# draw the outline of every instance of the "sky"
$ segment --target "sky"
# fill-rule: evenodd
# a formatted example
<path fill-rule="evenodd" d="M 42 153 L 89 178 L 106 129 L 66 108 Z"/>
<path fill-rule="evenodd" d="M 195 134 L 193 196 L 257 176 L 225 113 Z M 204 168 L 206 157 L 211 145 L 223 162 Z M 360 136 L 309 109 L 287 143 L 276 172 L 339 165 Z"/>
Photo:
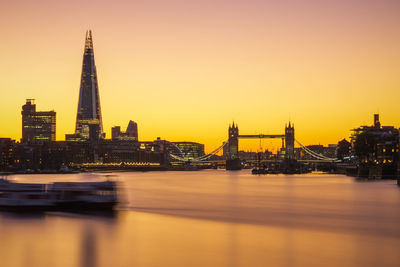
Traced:
<path fill-rule="evenodd" d="M 1 0 L 0 5 L 0 137 L 21 138 L 21 108 L 27 98 L 36 98 L 37 110 L 55 110 L 57 114 L 57 140 L 65 140 L 65 134 L 74 132 L 79 90 L 85 34 L 87 29 L 92 29 L 104 128 L 108 138 L 111 134 L 111 127 L 118 125 L 125 129 L 130 119 L 138 122 L 139 140 L 150 141 L 158 137 L 172 141 L 191 141 L 205 143 L 206 151 L 212 151 L 228 138 L 228 126 L 234 120 L 239 126 L 239 134 L 282 134 L 289 120 L 295 124 L 295 138 L 305 145 L 335 143 L 351 134 L 350 130 L 361 125 L 371 125 L 374 113 L 380 113 L 382 124 L 400 127 L 400 0 L 328 0 L 324 1 L 286 0 L 278 1 L 240 0 L 180 0 L 51 1 Z M 250 151 L 268 148 L 276 150 L 281 145 L 279 140 L 240 140 L 240 149 Z"/>

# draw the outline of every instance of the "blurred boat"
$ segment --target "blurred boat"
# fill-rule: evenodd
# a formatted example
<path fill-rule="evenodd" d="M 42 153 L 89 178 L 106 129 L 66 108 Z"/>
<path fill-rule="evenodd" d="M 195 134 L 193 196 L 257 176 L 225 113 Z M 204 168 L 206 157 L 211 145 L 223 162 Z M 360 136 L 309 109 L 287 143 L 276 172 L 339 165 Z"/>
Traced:
<path fill-rule="evenodd" d="M 118 202 L 116 182 L 112 181 L 104 181 L 102 182 L 59 182 L 53 183 L 50 187 L 50 192 L 55 193 L 56 197 L 55 205 L 57 210 L 69 210 L 92 209 L 113 209 Z"/>
<path fill-rule="evenodd" d="M 44 184 L 14 183 L 4 179 L 0 179 L 0 209 L 5 210 L 35 211 L 42 210 L 48 210 L 54 207 L 54 198 L 53 194 L 49 193 L 46 188 L 48 185 Z"/>
<path fill-rule="evenodd" d="M 58 182 L 50 184 L 17 183 L 0 178 L 0 209 L 5 210 L 19 210 L 23 211 L 52 210 L 60 211 L 67 210 L 71 211 L 98 210 L 112 210 L 118 202 L 117 191 L 117 187 L 115 181 L 93 182 Z"/>

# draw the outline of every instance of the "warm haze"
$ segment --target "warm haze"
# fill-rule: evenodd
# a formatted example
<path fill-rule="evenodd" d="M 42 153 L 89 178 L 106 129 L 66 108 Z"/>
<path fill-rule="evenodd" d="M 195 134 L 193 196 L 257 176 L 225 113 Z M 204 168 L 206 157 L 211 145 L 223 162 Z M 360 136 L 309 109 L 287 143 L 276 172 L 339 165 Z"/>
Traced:
<path fill-rule="evenodd" d="M 74 132 L 85 34 L 87 29 L 92 29 L 104 128 L 108 138 L 112 126 L 119 125 L 125 128 L 130 118 L 138 123 L 140 140 L 153 140 L 157 137 L 173 141 L 192 141 L 204 143 L 208 153 L 227 139 L 228 124 L 235 120 L 242 134 L 282 134 L 289 119 L 295 123 L 296 138 L 306 145 L 335 143 L 350 134 L 349 130 L 362 124 L 372 124 L 372 113 L 380 112 L 382 124 L 400 126 L 399 110 L 400 86 L 400 2 L 395 0 L 315 1 L 224 1 L 220 0 L 188 1 L 153 0 L 139 1 L 7 1 L 0 2 L 0 56 L 0 86 L 2 94 L 0 109 L 0 137 L 11 137 L 19 140 L 21 136 L 21 107 L 27 98 L 35 98 L 38 110 L 54 109 L 57 113 L 57 140 L 64 140 L 65 134 Z M 241 141 L 241 149 L 258 149 L 259 141 Z M 269 141 L 264 141 L 264 146 L 270 146 Z"/>

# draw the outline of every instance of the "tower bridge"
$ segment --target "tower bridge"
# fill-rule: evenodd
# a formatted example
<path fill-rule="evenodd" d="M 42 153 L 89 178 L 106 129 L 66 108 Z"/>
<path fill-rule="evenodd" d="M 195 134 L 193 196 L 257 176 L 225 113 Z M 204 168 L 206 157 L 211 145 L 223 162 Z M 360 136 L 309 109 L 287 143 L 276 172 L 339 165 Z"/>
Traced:
<path fill-rule="evenodd" d="M 229 127 L 228 132 L 228 140 L 226 141 L 219 147 L 210 153 L 195 159 L 190 159 L 184 158 L 183 154 L 178 147 L 174 147 L 177 153 L 171 153 L 170 157 L 174 160 L 182 162 L 187 162 L 196 164 L 215 163 L 221 164 L 224 161 L 227 170 L 237 170 L 241 169 L 241 161 L 239 157 L 239 139 L 282 139 L 282 151 L 284 155 L 283 159 L 277 161 L 283 161 L 289 164 L 296 164 L 296 162 L 307 163 L 333 163 L 336 159 L 327 157 L 323 155 L 319 154 L 304 146 L 297 140 L 295 138 L 294 124 L 290 122 L 285 126 L 284 134 L 254 134 L 256 135 L 239 134 L 239 130 L 238 125 L 233 122 Z M 296 161 L 294 147 L 295 143 L 306 153 L 313 158 L 309 160 L 300 160 Z M 224 150 L 225 160 L 210 160 L 211 157 L 221 151 L 223 148 Z M 261 163 L 266 163 L 275 162 L 278 160 L 262 160 Z"/>
<path fill-rule="evenodd" d="M 285 155 L 285 159 L 294 159 L 294 141 L 295 143 L 294 134 L 294 125 L 292 125 L 290 121 L 289 124 L 285 126 L 285 134 L 272 134 L 244 135 L 240 135 L 239 132 L 238 125 L 233 122 L 232 125 L 229 125 L 228 136 L 228 147 L 227 151 L 226 168 L 228 170 L 237 170 L 241 169 L 241 164 L 239 156 L 239 139 L 282 139 L 282 147 L 284 147 Z"/>

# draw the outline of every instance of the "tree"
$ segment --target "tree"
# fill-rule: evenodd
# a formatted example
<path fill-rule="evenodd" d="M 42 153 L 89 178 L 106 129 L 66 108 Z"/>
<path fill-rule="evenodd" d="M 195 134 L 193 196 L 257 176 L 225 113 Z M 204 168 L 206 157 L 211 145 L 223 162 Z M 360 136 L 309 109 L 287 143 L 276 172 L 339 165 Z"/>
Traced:
<path fill-rule="evenodd" d="M 340 141 L 339 140 L 336 154 L 337 154 L 336 157 L 341 160 L 343 160 L 343 158 L 350 155 L 351 145 L 352 144 L 345 139 L 344 139 Z"/>
<path fill-rule="evenodd" d="M 371 133 L 367 132 L 363 132 L 363 133 L 358 134 L 354 143 L 354 147 L 355 153 L 361 161 L 365 159 L 369 160 L 369 155 L 374 154 L 375 150 L 376 140 L 375 136 Z"/>

